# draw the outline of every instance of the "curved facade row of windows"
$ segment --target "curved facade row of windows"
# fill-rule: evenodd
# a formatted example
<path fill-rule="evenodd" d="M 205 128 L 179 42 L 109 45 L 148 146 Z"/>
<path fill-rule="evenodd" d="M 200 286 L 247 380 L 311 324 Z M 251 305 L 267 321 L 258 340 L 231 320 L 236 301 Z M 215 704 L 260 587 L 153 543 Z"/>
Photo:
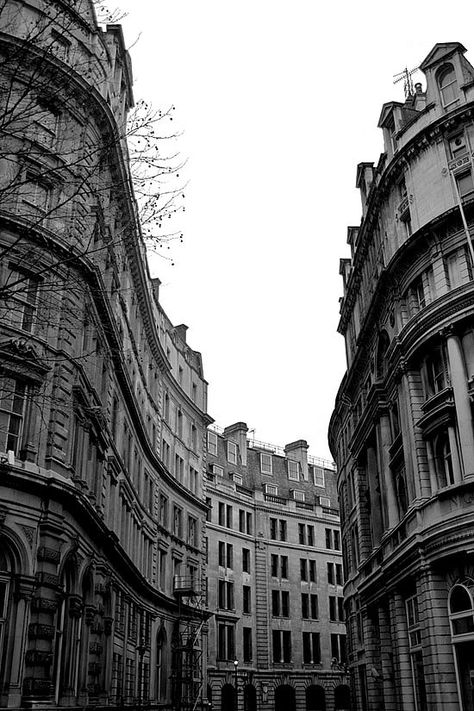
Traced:
<path fill-rule="evenodd" d="M 474 220 L 472 170 L 474 69 L 465 58 L 462 44 L 437 44 L 421 65 L 427 87 L 417 84 L 404 101 L 384 104 L 379 124 L 384 132 L 385 149 L 377 166 L 365 162 L 358 166 L 357 183 L 362 195 L 363 219 L 360 228 L 348 228 L 351 257 L 340 262 L 344 288 L 339 329 L 346 339 L 347 372 L 340 387 L 329 429 L 330 446 L 337 463 L 343 551 L 346 572 L 345 599 L 351 679 L 361 709 L 377 707 L 415 711 L 450 708 L 468 711 L 472 708 L 472 658 L 470 584 L 474 562 L 470 553 L 474 516 L 471 493 L 474 470 L 473 383 L 474 365 L 474 304 L 472 227 Z M 442 664 L 442 681 L 436 673 Z"/>
<path fill-rule="evenodd" d="M 0 220 L 0 706 L 50 705 L 135 705 L 146 702 L 169 704 L 182 696 L 182 680 L 176 674 L 184 589 L 196 598 L 205 582 L 204 532 L 206 508 L 203 488 L 207 395 L 201 357 L 186 341 L 186 325 L 172 325 L 159 302 L 159 280 L 150 277 L 133 193 L 125 139 L 127 115 L 133 106 L 130 60 L 119 25 L 98 26 L 93 3 L 7 2 L 0 16 L 2 63 L 0 110 L 2 114 Z M 202 612 L 193 609 L 190 616 L 202 621 Z"/>

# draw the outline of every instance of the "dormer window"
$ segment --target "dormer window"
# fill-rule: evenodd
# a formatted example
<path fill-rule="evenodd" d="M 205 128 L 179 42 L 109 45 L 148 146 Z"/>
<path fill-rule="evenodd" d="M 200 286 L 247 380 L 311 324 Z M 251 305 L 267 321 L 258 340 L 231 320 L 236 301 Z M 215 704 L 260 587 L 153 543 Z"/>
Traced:
<path fill-rule="evenodd" d="M 442 104 L 445 108 L 457 102 L 459 98 L 457 82 L 454 68 L 450 63 L 442 67 L 438 75 L 438 86 L 439 86 Z"/>

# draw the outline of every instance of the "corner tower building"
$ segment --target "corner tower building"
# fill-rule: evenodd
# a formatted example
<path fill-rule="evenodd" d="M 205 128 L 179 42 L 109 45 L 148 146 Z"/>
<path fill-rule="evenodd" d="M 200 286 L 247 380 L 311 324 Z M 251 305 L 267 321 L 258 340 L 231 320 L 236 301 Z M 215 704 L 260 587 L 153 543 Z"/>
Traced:
<path fill-rule="evenodd" d="M 361 225 L 347 230 L 352 257 L 340 261 L 344 287 L 339 328 L 346 341 L 347 371 L 339 390 L 329 429 L 330 448 L 337 463 L 346 574 L 345 597 L 351 676 L 360 710 L 413 711 L 474 710 L 474 436 L 472 412 L 474 393 L 474 295 L 472 242 L 474 231 L 474 71 L 460 43 L 438 43 L 420 66 L 427 84 L 407 85 L 405 101 L 384 104 L 379 122 L 384 138 L 384 151 L 377 164 L 361 163 L 356 170 L 363 211 Z"/>

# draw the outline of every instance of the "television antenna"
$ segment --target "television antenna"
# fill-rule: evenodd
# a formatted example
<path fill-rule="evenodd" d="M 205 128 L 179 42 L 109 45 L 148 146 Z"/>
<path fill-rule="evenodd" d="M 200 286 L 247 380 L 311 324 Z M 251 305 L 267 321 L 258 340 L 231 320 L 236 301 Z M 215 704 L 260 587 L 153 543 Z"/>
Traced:
<path fill-rule="evenodd" d="M 419 70 L 418 66 L 410 70 L 406 67 L 403 71 L 397 74 L 393 75 L 393 83 L 395 84 L 403 80 L 404 82 L 404 88 L 405 98 L 408 99 L 409 97 L 414 95 L 414 88 L 413 84 L 412 75 Z"/>

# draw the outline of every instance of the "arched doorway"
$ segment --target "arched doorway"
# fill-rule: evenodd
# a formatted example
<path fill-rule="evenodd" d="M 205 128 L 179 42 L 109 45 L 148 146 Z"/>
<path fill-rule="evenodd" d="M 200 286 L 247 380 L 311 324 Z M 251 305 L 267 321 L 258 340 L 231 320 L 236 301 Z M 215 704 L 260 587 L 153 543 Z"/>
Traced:
<path fill-rule="evenodd" d="M 244 687 L 244 711 L 257 711 L 257 696 L 255 687 L 251 684 L 249 684 Z"/>
<path fill-rule="evenodd" d="M 295 690 L 292 686 L 288 685 L 282 685 L 277 687 L 275 691 L 275 711 L 296 711 L 296 705 Z"/>
<path fill-rule="evenodd" d="M 469 580 L 461 584 L 454 585 L 449 594 L 449 612 L 451 631 L 461 699 L 461 707 L 463 711 L 474 711 L 474 600 L 473 596 L 474 588 L 474 581 Z"/>
<path fill-rule="evenodd" d="M 316 685 L 311 685 L 306 688 L 306 711 L 326 711 L 326 707 L 325 692 L 322 686 Z"/>
<path fill-rule="evenodd" d="M 350 693 L 350 689 L 348 685 L 340 685 L 335 688 L 335 711 L 350 711 L 351 707 Z"/>
<path fill-rule="evenodd" d="M 221 691 L 221 711 L 236 711 L 235 698 L 235 687 L 230 684 L 223 684 Z"/>

